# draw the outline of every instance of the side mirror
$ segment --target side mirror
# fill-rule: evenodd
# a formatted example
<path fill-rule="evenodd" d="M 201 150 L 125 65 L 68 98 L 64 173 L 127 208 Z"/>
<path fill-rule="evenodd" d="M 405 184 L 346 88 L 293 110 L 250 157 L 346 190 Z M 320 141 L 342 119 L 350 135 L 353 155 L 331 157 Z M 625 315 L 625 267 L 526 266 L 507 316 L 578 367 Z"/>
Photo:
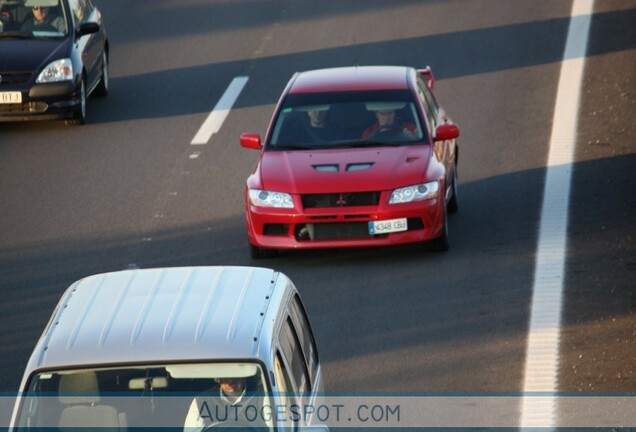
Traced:
<path fill-rule="evenodd" d="M 252 149 L 260 150 L 262 147 L 261 139 L 258 134 L 250 133 L 245 133 L 240 136 L 240 145 L 245 148 Z"/>
<path fill-rule="evenodd" d="M 459 137 L 459 129 L 456 125 L 452 124 L 444 124 L 446 125 L 441 125 L 437 127 L 435 141 L 442 141 L 455 139 Z"/>
<path fill-rule="evenodd" d="M 88 22 L 80 25 L 78 29 L 76 31 L 76 38 L 79 38 L 85 35 L 92 34 L 99 32 L 100 28 L 99 24 L 92 22 Z"/>

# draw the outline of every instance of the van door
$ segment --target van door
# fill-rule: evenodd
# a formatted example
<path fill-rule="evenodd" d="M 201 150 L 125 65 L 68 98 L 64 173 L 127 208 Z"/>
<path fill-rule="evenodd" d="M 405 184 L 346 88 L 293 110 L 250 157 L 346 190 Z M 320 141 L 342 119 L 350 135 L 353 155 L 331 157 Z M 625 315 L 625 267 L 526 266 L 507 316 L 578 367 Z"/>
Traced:
<path fill-rule="evenodd" d="M 294 415 L 295 407 L 299 406 L 297 398 L 298 390 L 294 385 L 288 371 L 289 370 L 285 363 L 281 351 L 277 350 L 274 361 L 274 372 L 277 391 L 275 395 L 275 406 L 281 407 L 273 410 L 274 415 L 279 427 L 286 431 L 297 430 L 298 419 Z"/>

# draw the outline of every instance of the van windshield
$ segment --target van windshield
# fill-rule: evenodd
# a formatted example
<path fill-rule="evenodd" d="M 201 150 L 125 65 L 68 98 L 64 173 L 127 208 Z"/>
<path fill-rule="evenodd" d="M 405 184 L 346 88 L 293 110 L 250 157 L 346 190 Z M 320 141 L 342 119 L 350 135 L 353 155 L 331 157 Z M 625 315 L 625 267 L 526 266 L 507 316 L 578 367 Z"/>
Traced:
<path fill-rule="evenodd" d="M 267 382 L 261 366 L 257 363 L 244 362 L 222 363 L 173 364 L 52 371 L 38 373 L 31 378 L 27 393 L 22 395 L 21 408 L 18 418 L 18 428 L 53 428 L 57 429 L 95 427 L 104 428 L 190 428 L 194 431 L 216 426 L 227 427 L 245 427 L 256 430 L 273 430 L 274 425 Z"/>

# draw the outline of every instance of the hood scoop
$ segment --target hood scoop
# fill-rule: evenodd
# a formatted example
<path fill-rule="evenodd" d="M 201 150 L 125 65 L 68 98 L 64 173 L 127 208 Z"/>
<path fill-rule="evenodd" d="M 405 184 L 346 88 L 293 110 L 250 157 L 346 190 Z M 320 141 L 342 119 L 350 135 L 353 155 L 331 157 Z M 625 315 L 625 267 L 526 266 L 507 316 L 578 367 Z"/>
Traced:
<path fill-rule="evenodd" d="M 371 168 L 374 164 L 372 161 L 367 163 L 351 163 L 346 165 L 345 171 L 349 172 L 356 171 L 360 171 L 365 170 Z M 340 168 L 338 164 L 321 164 L 319 165 L 311 165 L 315 170 L 319 172 L 339 172 Z"/>
<path fill-rule="evenodd" d="M 346 171 L 360 171 L 368 169 L 372 167 L 373 163 L 369 162 L 371 163 L 355 163 L 347 164 L 346 169 Z"/>
<path fill-rule="evenodd" d="M 340 167 L 336 164 L 324 164 L 322 165 L 312 165 L 312 166 L 316 171 L 323 172 L 338 172 Z"/>

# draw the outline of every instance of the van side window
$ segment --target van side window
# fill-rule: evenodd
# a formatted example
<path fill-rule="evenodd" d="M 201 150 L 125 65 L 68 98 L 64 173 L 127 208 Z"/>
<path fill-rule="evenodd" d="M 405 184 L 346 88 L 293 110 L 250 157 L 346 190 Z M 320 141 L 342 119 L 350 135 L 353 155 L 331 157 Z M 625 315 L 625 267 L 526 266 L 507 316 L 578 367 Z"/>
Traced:
<path fill-rule="evenodd" d="M 286 415 L 282 416 L 284 420 L 286 430 L 291 430 L 294 426 L 292 417 L 289 414 L 292 406 L 296 404 L 294 393 L 290 378 L 284 363 L 282 360 L 280 352 L 277 351 L 274 364 L 276 381 L 281 403 L 286 409 Z"/>
<path fill-rule="evenodd" d="M 293 298 L 290 304 L 290 316 L 294 325 L 295 329 L 299 329 L 298 335 L 304 356 L 305 363 L 309 373 L 310 382 L 314 381 L 318 366 L 318 355 L 315 341 L 306 312 L 297 293 Z"/>
<path fill-rule="evenodd" d="M 290 364 L 291 372 L 298 389 L 302 393 L 309 392 L 311 385 L 307 368 L 303 357 L 302 350 L 299 340 L 290 317 L 289 316 L 283 325 L 279 336 L 279 340 L 284 356 Z"/>

